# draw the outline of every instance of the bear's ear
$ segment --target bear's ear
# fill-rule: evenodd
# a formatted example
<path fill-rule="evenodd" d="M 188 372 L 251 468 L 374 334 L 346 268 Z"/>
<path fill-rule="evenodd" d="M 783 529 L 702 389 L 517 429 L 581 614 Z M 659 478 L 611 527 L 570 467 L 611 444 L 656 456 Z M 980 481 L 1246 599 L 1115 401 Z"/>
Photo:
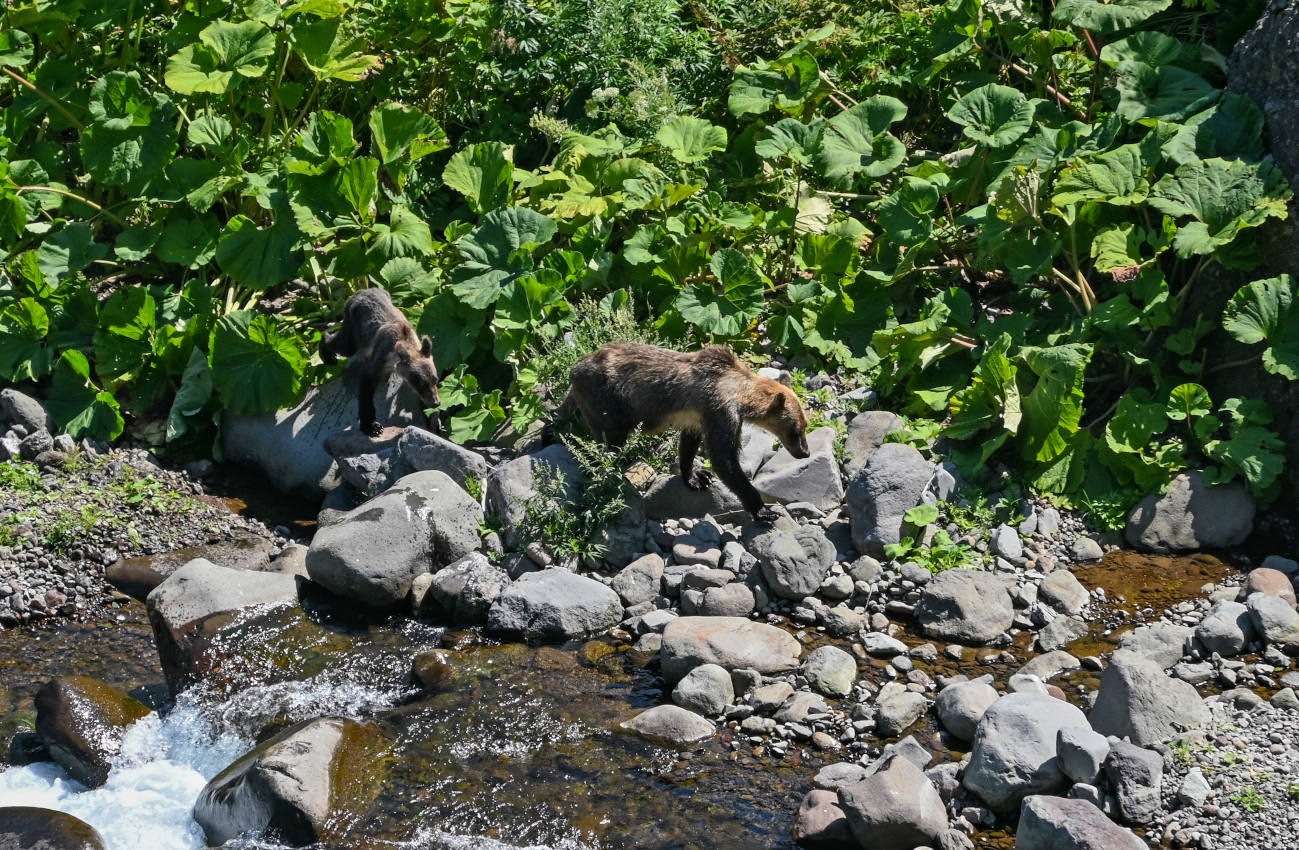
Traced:
<path fill-rule="evenodd" d="M 786 403 L 786 395 L 782 392 L 776 392 L 768 409 L 768 415 L 777 415 L 784 410 Z"/>
<path fill-rule="evenodd" d="M 792 374 L 787 370 L 782 370 L 776 378 L 777 382 L 783 385 L 783 386 L 792 388 Z"/>
<path fill-rule="evenodd" d="M 433 351 L 431 338 L 427 335 L 423 335 L 421 338 L 421 354 L 426 357 L 430 357 Z"/>

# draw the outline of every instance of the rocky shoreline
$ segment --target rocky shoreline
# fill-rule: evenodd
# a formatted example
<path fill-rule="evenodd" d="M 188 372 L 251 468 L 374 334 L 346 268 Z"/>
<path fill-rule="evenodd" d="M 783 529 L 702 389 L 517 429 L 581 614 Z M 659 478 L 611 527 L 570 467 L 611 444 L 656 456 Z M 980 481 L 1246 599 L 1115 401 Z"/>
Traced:
<path fill-rule="evenodd" d="M 377 623 L 407 618 L 533 641 L 609 640 L 662 680 L 662 703 L 618 722 L 617 729 L 677 748 L 722 745 L 738 765 L 811 764 L 802 805 L 791 814 L 793 838 L 812 846 L 955 849 L 989 836 L 1014 834 L 1014 847 L 1246 847 L 1299 817 L 1299 751 L 1286 729 L 1295 720 L 1299 621 L 1293 588 L 1299 564 L 1278 555 L 1248 572 L 1221 565 L 1214 579 L 1158 607 L 1076 578 L 1120 541 L 1043 502 L 1011 497 L 995 508 L 969 501 L 951 467 L 928 449 L 883 440 L 901 424 L 893 414 L 873 410 L 809 435 L 811 458 L 795 461 L 758 434 L 747 436 L 742 462 L 766 498 L 783 506 L 774 526 L 751 524 L 725 489 L 690 492 L 668 475 L 648 479 L 604 538 L 602 559 L 566 557 L 518 535 L 542 474 L 554 474 L 572 492 L 590 484 L 576 457 L 562 444 L 510 459 L 483 456 L 406 424 L 398 401 L 389 404 L 391 426 L 374 441 L 345 431 L 355 414 L 334 406 L 313 410 L 311 395 L 299 408 L 261 423 L 268 432 L 305 418 L 336 465 L 343 484 L 330 495 L 309 548 L 269 537 L 248 562 L 216 552 L 156 571 L 148 601 L 156 642 L 173 694 L 198 685 L 229 694 L 249 685 L 235 675 L 266 617 L 300 621 L 314 593 L 346 601 Z M 308 765 L 344 765 L 372 746 L 367 717 L 325 717 L 283 728 L 213 781 L 194 811 L 211 840 L 275 826 L 266 813 L 283 812 L 303 828 L 278 834 L 298 844 L 329 840 L 329 813 L 344 800 L 364 799 L 366 779 Z M 1193 472 L 1131 512 L 1126 540 L 1157 552 L 1237 544 L 1253 525 L 1254 507 L 1239 487 L 1209 487 Z M 458 660 L 455 648 L 413 658 L 412 679 L 427 695 L 449 687 Z M 73 750 L 40 725 L 36 737 L 61 765 Z M 297 777 L 296 792 L 265 782 L 268 770 Z M 160 470 L 152 476 L 196 493 L 197 483 Z M 256 423 L 243 422 L 245 450 L 254 457 Z M 938 569 L 944 551 L 964 558 L 965 568 Z M 24 447 L 16 453 L 48 468 L 54 459 Z M 109 454 L 93 475 L 134 456 Z M 24 575 L 45 556 L 15 558 Z M 90 701 L 108 729 L 123 727 Z"/>

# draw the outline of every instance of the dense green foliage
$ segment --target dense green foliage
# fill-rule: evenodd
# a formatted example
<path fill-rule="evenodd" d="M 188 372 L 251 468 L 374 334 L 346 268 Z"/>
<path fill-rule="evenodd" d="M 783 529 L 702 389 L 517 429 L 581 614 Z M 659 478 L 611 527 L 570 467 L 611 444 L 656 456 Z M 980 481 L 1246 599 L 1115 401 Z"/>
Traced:
<path fill-rule="evenodd" d="M 1000 460 L 1037 490 L 1100 499 L 1156 487 L 1188 464 L 1245 480 L 1262 495 L 1275 485 L 1283 448 L 1258 399 L 1208 397 L 1209 344 L 1235 338 L 1265 371 L 1293 380 L 1299 372 L 1299 313 L 1288 277 L 1252 282 L 1224 305 L 1195 300 L 1208 269 L 1257 267 L 1257 229 L 1285 216 L 1290 190 L 1261 147 L 1262 114 L 1249 99 L 1223 91 L 1224 54 L 1259 5 L 1167 0 L 964 0 L 812 4 L 803 0 L 284 0 L 106 0 L 31 0 L 8 5 L 0 41 L 0 250 L 0 377 L 48 381 L 52 415 L 71 432 L 116 437 L 128 419 L 166 421 L 166 440 L 197 430 L 221 409 L 253 413 L 288 404 L 329 373 L 310 352 L 351 291 L 382 284 L 433 338 L 455 437 L 486 440 L 507 422 L 517 431 L 539 418 L 556 370 L 541 357 L 578 321 L 577 303 L 632 309 L 652 334 L 684 346 L 713 340 L 871 379 L 886 404 L 940 424 L 949 455 L 971 473 Z"/>

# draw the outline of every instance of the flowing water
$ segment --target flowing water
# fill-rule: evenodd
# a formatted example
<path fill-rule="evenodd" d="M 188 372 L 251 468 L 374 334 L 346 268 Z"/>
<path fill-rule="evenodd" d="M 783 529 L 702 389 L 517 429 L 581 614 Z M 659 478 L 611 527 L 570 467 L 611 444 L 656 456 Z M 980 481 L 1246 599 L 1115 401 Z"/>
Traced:
<path fill-rule="evenodd" d="M 614 730 L 619 722 L 666 698 L 648 660 L 611 638 L 551 647 L 493 643 L 472 632 L 451 633 L 400 617 L 378 626 L 357 621 L 311 598 L 300 607 L 273 610 L 224 625 L 209 647 L 220 661 L 205 681 L 169 703 L 142 604 L 134 603 L 112 624 L 61 624 L 4 633 L 0 669 L 0 715 L 8 730 L 31 713 L 31 696 L 47 677 L 73 673 L 101 678 L 161 710 L 134 724 L 104 788 L 86 791 L 49 763 L 0 771 L 0 805 L 38 805 L 70 812 L 97 827 L 114 850 L 166 850 L 206 846 L 189 812 L 205 782 L 255 743 L 298 720 L 329 714 L 365 721 L 379 728 L 387 747 L 373 766 L 380 787 L 335 815 L 336 846 L 406 850 L 613 850 L 617 848 L 794 848 L 788 829 L 815 770 L 834 756 L 806 758 L 796 747 L 780 762 L 722 734 L 689 750 L 663 748 Z M 1197 595 L 1201 584 L 1221 579 L 1231 568 L 1212 559 L 1140 559 L 1124 554 L 1080 576 L 1089 587 L 1097 582 L 1133 605 L 1160 610 Z M 431 696 L 410 683 L 411 659 L 420 651 L 444 646 L 454 674 L 445 687 Z M 971 652 L 961 664 L 944 658 L 927 668 L 931 674 L 992 672 L 1001 682 L 1033 653 L 1015 646 L 1016 662 L 980 665 Z M 912 732 L 943 761 L 956 756 L 930 721 Z M 1069 648 L 1080 655 L 1111 649 L 1117 637 L 1098 633 Z M 254 836 L 226 845 L 245 850 L 272 850 L 280 845 Z M 1009 834 L 981 833 L 984 847 L 1010 847 Z M 878 677 L 864 661 L 863 676 Z"/>

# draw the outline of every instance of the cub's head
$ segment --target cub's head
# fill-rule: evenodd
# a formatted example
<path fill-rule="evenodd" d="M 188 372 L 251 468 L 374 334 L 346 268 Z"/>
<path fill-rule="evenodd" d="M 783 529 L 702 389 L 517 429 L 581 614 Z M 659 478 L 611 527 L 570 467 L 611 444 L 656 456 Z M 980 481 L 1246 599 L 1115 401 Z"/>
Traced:
<path fill-rule="evenodd" d="M 428 335 L 420 336 L 418 348 L 413 343 L 400 347 L 395 369 L 402 378 L 415 390 L 425 407 L 436 408 L 440 406 L 440 399 L 438 391 L 438 375 L 432 355 L 432 341 Z"/>
<path fill-rule="evenodd" d="M 779 382 L 763 378 L 757 388 L 760 401 L 758 408 L 759 414 L 753 422 L 778 437 L 786 449 L 796 458 L 802 459 L 810 455 L 806 438 L 807 420 L 798 398 L 790 388 Z"/>

